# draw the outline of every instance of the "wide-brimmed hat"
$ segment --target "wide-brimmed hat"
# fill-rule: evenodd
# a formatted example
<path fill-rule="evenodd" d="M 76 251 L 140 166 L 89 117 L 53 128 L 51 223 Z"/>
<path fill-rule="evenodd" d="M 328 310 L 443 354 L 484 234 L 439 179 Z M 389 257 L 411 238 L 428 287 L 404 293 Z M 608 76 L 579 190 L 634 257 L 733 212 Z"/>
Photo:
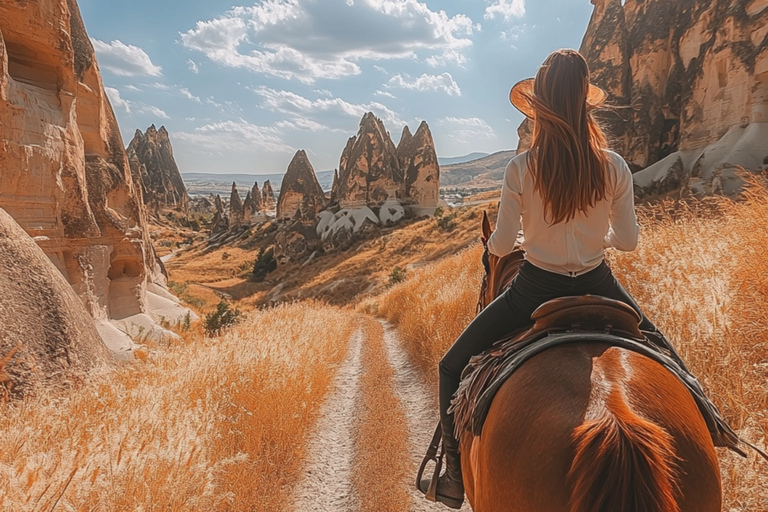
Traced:
<path fill-rule="evenodd" d="M 534 96 L 534 78 L 529 78 L 516 83 L 512 88 L 510 92 L 510 100 L 513 105 L 527 117 L 532 119 L 535 118 L 534 107 L 531 100 Z M 587 107 L 591 109 L 601 106 L 607 98 L 607 93 L 601 88 L 590 83 L 587 95 Z"/>

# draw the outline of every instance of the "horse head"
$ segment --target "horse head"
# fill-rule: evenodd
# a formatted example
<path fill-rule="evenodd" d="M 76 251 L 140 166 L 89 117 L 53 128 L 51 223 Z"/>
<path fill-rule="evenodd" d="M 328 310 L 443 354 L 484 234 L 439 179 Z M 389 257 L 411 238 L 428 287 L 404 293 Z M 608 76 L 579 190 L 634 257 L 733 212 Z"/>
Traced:
<path fill-rule="evenodd" d="M 507 255 L 500 257 L 488 252 L 488 266 L 482 282 L 477 308 L 478 313 L 505 290 L 517 273 L 523 261 L 523 256 L 524 252 L 521 249 L 517 248 Z M 483 239 L 487 241 L 490 237 L 493 231 L 486 211 L 483 211 L 482 226 L 482 233 Z"/>

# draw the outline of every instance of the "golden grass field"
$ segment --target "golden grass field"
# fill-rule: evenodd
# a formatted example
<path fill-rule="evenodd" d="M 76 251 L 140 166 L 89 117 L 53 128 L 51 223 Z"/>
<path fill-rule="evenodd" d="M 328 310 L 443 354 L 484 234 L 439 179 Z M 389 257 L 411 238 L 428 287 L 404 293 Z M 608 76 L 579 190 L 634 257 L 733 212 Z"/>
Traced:
<path fill-rule="evenodd" d="M 245 320 L 218 338 L 189 335 L 186 342 L 162 351 L 152 351 L 146 359 L 107 374 L 92 375 L 84 386 L 67 396 L 37 396 L 20 403 L 0 404 L 0 510 L 7 512 L 67 510 L 106 512 L 144 510 L 169 511 L 284 510 L 305 459 L 304 437 L 313 425 L 336 366 L 343 360 L 351 333 L 359 322 L 353 313 L 307 302 L 249 314 Z"/>
<path fill-rule="evenodd" d="M 631 253 L 609 252 L 608 259 L 615 274 L 636 299 L 644 311 L 674 343 L 724 415 L 744 437 L 763 446 L 768 445 L 768 331 L 765 327 L 768 308 L 768 189 L 754 182 L 741 203 L 719 198 L 688 204 L 670 202 L 640 209 L 641 241 L 637 250 Z M 368 310 L 376 311 L 398 327 L 406 349 L 429 381 L 436 383 L 438 361 L 474 315 L 482 271 L 479 246 L 417 271 L 410 279 L 364 305 Z M 768 511 L 768 464 L 753 453 L 745 460 L 719 448 L 724 494 L 724 511 Z"/>

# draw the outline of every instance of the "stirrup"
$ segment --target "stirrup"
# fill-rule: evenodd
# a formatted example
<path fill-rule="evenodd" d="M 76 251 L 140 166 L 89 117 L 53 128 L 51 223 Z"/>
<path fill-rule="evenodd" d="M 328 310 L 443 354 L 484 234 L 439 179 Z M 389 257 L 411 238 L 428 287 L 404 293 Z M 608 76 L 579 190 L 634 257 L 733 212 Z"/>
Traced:
<path fill-rule="evenodd" d="M 442 433 L 442 427 L 440 422 L 438 422 L 436 429 L 425 456 L 422 461 L 418 470 L 416 480 L 416 489 L 422 492 L 420 485 L 425 468 L 429 461 L 435 461 L 435 467 L 434 474 L 431 480 L 425 495 L 428 500 L 433 502 L 437 502 L 436 494 L 438 479 L 442 468 L 444 453 L 444 448 L 441 443 Z M 441 449 L 438 455 L 438 448 Z"/>

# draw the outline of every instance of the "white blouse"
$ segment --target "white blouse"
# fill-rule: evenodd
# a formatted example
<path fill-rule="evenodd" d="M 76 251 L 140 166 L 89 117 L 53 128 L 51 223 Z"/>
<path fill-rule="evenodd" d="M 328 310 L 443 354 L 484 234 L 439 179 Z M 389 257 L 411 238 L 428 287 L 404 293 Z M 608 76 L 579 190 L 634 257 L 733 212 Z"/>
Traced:
<path fill-rule="evenodd" d="M 565 275 L 575 276 L 596 268 L 604 260 L 604 248 L 611 247 L 624 251 L 633 251 L 637 245 L 639 229 L 634 208 L 634 195 L 632 174 L 624 159 L 614 152 L 606 150 L 610 163 L 608 167 L 609 177 L 606 198 L 598 203 L 586 213 L 578 212 L 572 220 L 551 225 L 545 221 L 544 203 L 534 188 L 533 178 L 528 169 L 526 151 L 516 156 L 506 166 L 496 227 L 488 241 L 489 252 L 501 257 L 512 251 L 521 226 L 524 237 L 522 247 L 525 251 L 525 259 L 541 269 Z"/>

